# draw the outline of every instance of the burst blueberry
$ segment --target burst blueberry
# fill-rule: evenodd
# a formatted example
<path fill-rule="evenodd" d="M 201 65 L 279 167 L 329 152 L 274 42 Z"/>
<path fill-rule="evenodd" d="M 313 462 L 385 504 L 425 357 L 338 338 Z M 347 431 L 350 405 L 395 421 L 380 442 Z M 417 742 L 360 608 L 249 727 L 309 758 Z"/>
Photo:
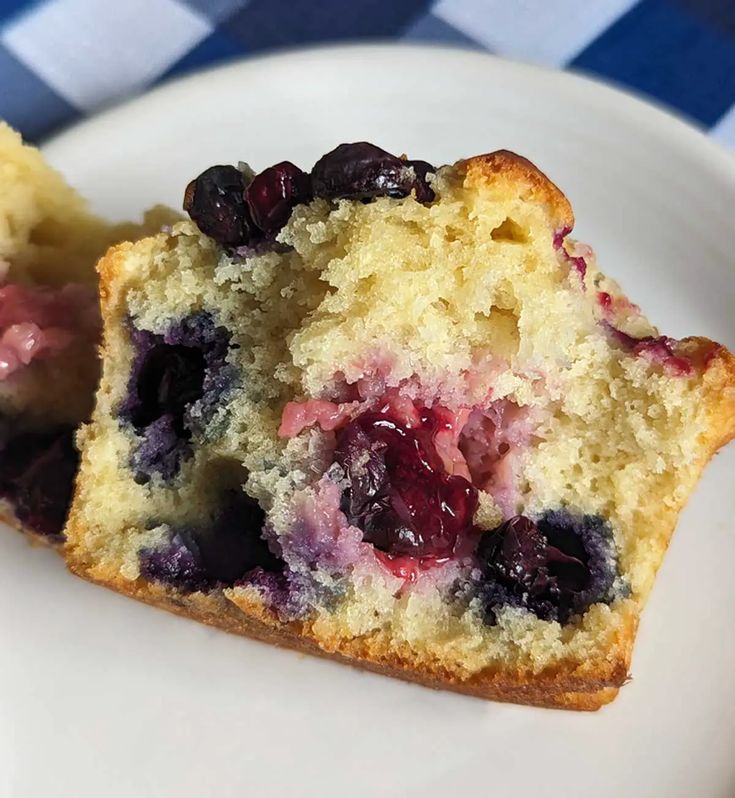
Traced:
<path fill-rule="evenodd" d="M 610 600 L 616 573 L 614 545 L 610 528 L 598 515 L 575 516 L 565 511 L 547 512 L 537 523 L 524 516 L 515 516 L 494 530 L 485 533 L 481 539 L 477 553 L 482 574 L 478 589 L 489 622 L 494 624 L 498 610 L 507 605 L 526 608 L 542 619 L 565 623 L 574 615 L 582 614 L 594 603 Z"/>
<path fill-rule="evenodd" d="M 202 563 L 199 548 L 193 536 L 186 530 L 180 530 L 172 533 L 167 542 L 158 549 L 143 549 L 140 553 L 140 574 L 147 579 L 176 587 L 187 592 L 205 591 L 213 587 L 216 583 L 207 573 Z"/>
<path fill-rule="evenodd" d="M 426 204 L 431 203 L 435 198 L 435 192 L 431 188 L 428 181 L 428 173 L 436 173 L 436 168 L 426 161 L 414 159 L 403 162 L 412 167 L 416 176 L 416 180 L 412 188 L 415 193 L 415 197 L 418 202 Z"/>
<path fill-rule="evenodd" d="M 204 355 L 198 347 L 159 343 L 149 349 L 141 365 L 137 378 L 137 391 L 139 401 L 132 407 L 131 420 L 136 429 L 141 430 L 164 416 L 170 416 L 178 434 L 184 434 L 183 417 L 186 406 L 199 400 L 202 396 L 205 366 Z"/>
<path fill-rule="evenodd" d="M 409 428 L 385 412 L 366 412 L 339 431 L 335 458 L 347 475 L 349 487 L 343 496 L 343 509 L 350 523 L 361 529 L 365 540 L 387 554 L 420 557 L 444 557 L 452 554 L 459 539 L 470 532 L 477 503 L 477 491 L 464 477 L 448 475 L 432 441 L 438 425 L 432 410 L 423 410 L 420 424 Z"/>

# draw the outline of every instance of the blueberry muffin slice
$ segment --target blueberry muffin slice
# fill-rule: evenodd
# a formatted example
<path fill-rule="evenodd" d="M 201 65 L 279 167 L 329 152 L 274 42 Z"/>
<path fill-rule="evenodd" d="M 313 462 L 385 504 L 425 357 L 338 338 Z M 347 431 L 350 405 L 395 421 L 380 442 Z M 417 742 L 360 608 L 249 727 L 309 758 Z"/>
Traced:
<path fill-rule="evenodd" d="M 94 262 L 110 245 L 128 237 L 154 233 L 164 221 L 172 221 L 176 215 L 159 208 L 148 213 L 144 225 L 111 225 L 89 213 L 82 198 L 50 167 L 35 148 L 25 145 L 17 133 L 0 121 L 0 345 L 0 518 L 42 542 L 59 543 L 66 516 L 78 458 L 73 441 L 75 427 L 90 415 L 99 373 L 97 349 L 101 325 L 99 315 Z"/>
<path fill-rule="evenodd" d="M 504 150 L 441 167 L 398 157 L 365 142 L 341 145 L 321 158 L 307 174 L 286 160 L 255 175 L 247 165 L 211 167 L 188 186 L 184 204 L 192 219 L 163 234 L 113 248 L 99 263 L 104 326 L 103 375 L 92 420 L 81 433 L 82 463 L 67 530 L 66 558 L 73 572 L 129 595 L 222 628 L 429 685 L 493 699 L 591 710 L 611 700 L 628 676 L 636 626 L 681 508 L 713 452 L 735 434 L 735 365 L 727 349 L 702 337 L 678 341 L 661 335 L 597 266 L 591 250 L 570 237 L 574 219 L 568 200 L 533 164 Z"/>

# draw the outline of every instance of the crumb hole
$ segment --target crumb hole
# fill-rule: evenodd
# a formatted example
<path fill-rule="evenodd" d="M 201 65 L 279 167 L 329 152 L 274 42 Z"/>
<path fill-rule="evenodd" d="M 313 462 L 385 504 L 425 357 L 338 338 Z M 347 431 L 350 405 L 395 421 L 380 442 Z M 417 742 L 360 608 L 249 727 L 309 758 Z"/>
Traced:
<path fill-rule="evenodd" d="M 502 241 L 516 243 L 526 243 L 528 239 L 528 231 L 512 219 L 508 217 L 497 227 L 492 230 L 491 235 L 492 239 L 496 241 Z"/>
<path fill-rule="evenodd" d="M 248 476 L 248 472 L 241 462 L 233 458 L 223 457 L 217 457 L 206 462 L 205 469 L 205 473 L 206 479 L 209 483 L 218 485 L 224 490 L 239 489 L 245 482 Z"/>
<path fill-rule="evenodd" d="M 509 359 L 517 354 L 520 343 L 520 333 L 518 327 L 518 316 L 511 311 L 503 309 L 494 305 L 486 311 L 474 313 L 474 322 L 482 338 L 482 349 L 485 353 L 492 352 L 495 357 Z"/>

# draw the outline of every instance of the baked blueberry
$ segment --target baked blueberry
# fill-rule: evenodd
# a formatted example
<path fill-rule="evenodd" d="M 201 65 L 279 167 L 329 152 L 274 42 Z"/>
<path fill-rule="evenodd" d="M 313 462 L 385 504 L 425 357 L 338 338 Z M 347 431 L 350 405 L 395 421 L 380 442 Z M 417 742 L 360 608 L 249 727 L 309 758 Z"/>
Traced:
<path fill-rule="evenodd" d="M 459 538 L 470 531 L 477 502 L 477 491 L 464 477 L 448 475 L 432 441 L 437 427 L 434 412 L 424 409 L 419 425 L 408 428 L 387 412 L 365 412 L 338 433 L 335 459 L 345 470 L 349 485 L 343 496 L 343 509 L 350 523 L 360 528 L 366 541 L 388 554 L 399 555 L 442 557 L 452 553 Z"/>
<path fill-rule="evenodd" d="M 232 248 L 249 244 L 260 236 L 260 232 L 253 222 L 245 196 L 246 183 L 244 174 L 236 167 L 229 165 L 219 165 L 208 168 L 188 184 L 185 193 L 183 207 L 201 231 L 226 248 Z"/>
<path fill-rule="evenodd" d="M 63 427 L 56 430 L 42 433 L 22 433 L 7 441 L 0 452 L 0 496 L 12 503 L 16 517 L 25 527 L 51 540 L 61 540 L 63 529 L 72 495 L 75 475 L 78 467 L 79 456 L 74 444 L 74 430 L 70 427 Z"/>
<path fill-rule="evenodd" d="M 326 199 L 348 199 L 367 200 L 385 196 L 402 199 L 415 191 L 417 200 L 421 202 L 431 202 L 435 196 L 426 179 L 426 174 L 434 169 L 427 162 L 403 160 L 368 142 L 344 143 L 320 158 L 314 166 L 311 173 L 314 195 Z"/>
<path fill-rule="evenodd" d="M 240 490 L 232 490 L 222 496 L 221 505 L 212 521 L 208 524 L 173 530 L 166 544 L 155 549 L 143 549 L 139 554 L 141 573 L 146 577 L 188 591 L 207 590 L 217 586 L 221 587 L 234 584 L 256 568 L 261 573 L 280 574 L 283 570 L 283 562 L 271 552 L 262 535 L 265 516 L 257 502 Z"/>
<path fill-rule="evenodd" d="M 132 426 L 138 438 L 138 445 L 133 455 L 133 466 L 137 482 L 146 483 L 154 473 L 169 481 L 177 474 L 181 462 L 191 454 L 191 439 L 193 434 L 202 434 L 221 402 L 223 396 L 235 383 L 235 369 L 226 361 L 231 345 L 227 329 L 216 325 L 211 314 L 200 312 L 171 325 L 163 335 L 131 326 L 131 337 L 135 356 L 128 383 L 128 393 L 119 410 L 119 416 Z"/>
<path fill-rule="evenodd" d="M 311 200 L 311 182 L 309 176 L 291 162 L 284 161 L 257 174 L 248 186 L 245 195 L 252 219 L 261 231 L 269 235 L 274 235 L 286 224 L 294 206 Z"/>
<path fill-rule="evenodd" d="M 504 605 L 524 607 L 543 619 L 565 623 L 572 615 L 581 614 L 594 603 L 608 600 L 616 574 L 615 551 L 610 528 L 602 518 L 593 515 L 575 516 L 565 511 L 547 512 L 537 523 L 525 516 L 516 516 L 481 537 L 477 553 L 482 573 L 479 590 L 489 622 L 494 623 L 496 611 Z"/>

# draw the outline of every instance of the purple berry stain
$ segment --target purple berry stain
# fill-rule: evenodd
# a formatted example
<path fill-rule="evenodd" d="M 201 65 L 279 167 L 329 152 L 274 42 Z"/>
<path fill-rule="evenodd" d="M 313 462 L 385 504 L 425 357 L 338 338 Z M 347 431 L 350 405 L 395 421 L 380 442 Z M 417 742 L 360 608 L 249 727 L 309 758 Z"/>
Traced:
<path fill-rule="evenodd" d="M 553 245 L 555 249 L 560 250 L 563 246 L 564 240 L 571 232 L 573 228 L 565 226 L 556 230 L 553 235 Z"/>
<path fill-rule="evenodd" d="M 262 535 L 265 515 L 256 501 L 239 490 L 231 490 L 222 496 L 220 507 L 212 520 L 205 524 L 172 530 L 168 539 L 162 546 L 154 549 L 143 549 L 139 554 L 141 574 L 148 579 L 170 585 L 188 592 L 209 590 L 218 587 L 230 586 L 243 579 L 257 568 L 257 573 L 282 574 L 284 563 L 271 552 Z"/>
<path fill-rule="evenodd" d="M 692 373 L 692 363 L 684 357 L 677 355 L 675 349 L 678 341 L 667 336 L 647 336 L 640 338 L 633 337 L 615 327 L 607 321 L 603 321 L 602 324 L 614 340 L 623 348 L 636 356 L 643 356 L 655 363 L 661 364 L 668 374 L 672 376 L 686 376 Z"/>
<path fill-rule="evenodd" d="M 177 475 L 181 462 L 191 456 L 191 440 L 193 435 L 203 433 L 221 401 L 222 395 L 235 383 L 235 370 L 226 360 L 230 347 L 230 335 L 224 327 L 217 326 L 210 314 L 202 312 L 192 315 L 173 325 L 162 335 L 131 327 L 131 338 L 135 356 L 128 384 L 128 393 L 119 410 L 119 416 L 134 429 L 138 440 L 132 463 L 136 480 L 144 485 L 156 473 L 166 482 Z"/>

